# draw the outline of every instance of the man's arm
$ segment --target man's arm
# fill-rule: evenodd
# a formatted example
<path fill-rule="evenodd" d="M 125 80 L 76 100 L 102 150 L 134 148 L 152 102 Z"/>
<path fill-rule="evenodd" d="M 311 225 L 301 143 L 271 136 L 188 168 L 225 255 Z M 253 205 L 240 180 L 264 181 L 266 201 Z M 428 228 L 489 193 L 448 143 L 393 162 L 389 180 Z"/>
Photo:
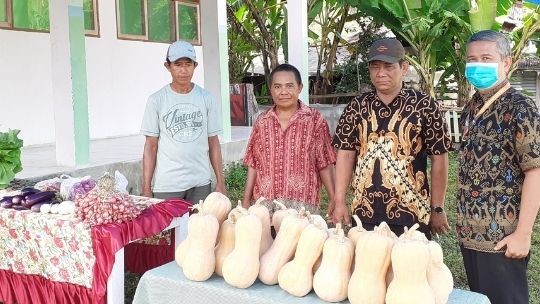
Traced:
<path fill-rule="evenodd" d="M 440 155 L 430 155 L 431 163 L 431 207 L 443 207 L 443 212 L 441 213 L 431 212 L 430 223 L 432 232 L 439 234 L 446 234 L 450 229 L 444 209 L 445 196 L 448 178 L 448 152 Z"/>
<path fill-rule="evenodd" d="M 319 171 L 319 175 L 323 184 L 324 185 L 326 189 L 328 194 L 329 202 L 332 203 L 334 199 L 334 193 L 335 189 L 334 182 L 334 167 L 333 165 L 329 165 Z"/>
<path fill-rule="evenodd" d="M 346 150 L 338 150 L 336 156 L 336 174 L 334 195 L 333 210 L 329 210 L 329 218 L 331 218 L 334 223 L 340 223 L 349 224 L 350 218 L 348 207 L 345 201 L 346 192 L 350 184 L 356 157 L 356 151 Z"/>
<path fill-rule="evenodd" d="M 224 179 L 223 170 L 221 149 L 219 139 L 217 135 L 208 137 L 209 151 L 209 155 L 211 164 L 213 168 L 216 178 L 216 187 L 215 191 L 220 192 L 226 195 L 225 183 Z"/>
<path fill-rule="evenodd" d="M 141 195 L 148 197 L 153 197 L 151 186 L 152 180 L 154 174 L 156 163 L 157 156 L 158 142 L 159 137 L 147 136 L 146 137 L 143 153 L 143 178 L 142 191 Z"/>
<path fill-rule="evenodd" d="M 516 230 L 511 234 L 507 236 L 497 243 L 495 250 L 499 250 L 505 246 L 507 247 L 505 255 L 509 258 L 521 259 L 527 256 L 530 250 L 532 233 L 534 224 L 540 205 L 540 176 L 540 168 L 536 168 L 525 171 L 525 179 L 523 184 L 518 223 Z"/>
<path fill-rule="evenodd" d="M 248 208 L 251 204 L 251 199 L 253 195 L 253 191 L 256 179 L 257 174 L 257 170 L 255 168 L 248 166 L 247 178 L 246 183 L 242 204 L 244 208 Z"/>

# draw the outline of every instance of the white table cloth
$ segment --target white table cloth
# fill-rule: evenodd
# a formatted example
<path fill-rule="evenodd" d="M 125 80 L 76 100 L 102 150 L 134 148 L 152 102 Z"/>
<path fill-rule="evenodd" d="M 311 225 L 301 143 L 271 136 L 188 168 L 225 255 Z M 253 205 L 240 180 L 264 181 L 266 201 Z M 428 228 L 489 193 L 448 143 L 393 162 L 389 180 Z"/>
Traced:
<path fill-rule="evenodd" d="M 209 280 L 202 282 L 194 282 L 185 278 L 181 269 L 174 261 L 146 272 L 140 279 L 134 298 L 133 304 L 171 304 L 175 303 L 204 304 L 218 303 L 223 304 L 236 304 L 240 303 L 263 304 L 303 303 L 307 304 L 326 303 L 318 298 L 313 291 L 305 297 L 295 297 L 282 290 L 278 285 L 268 286 L 257 280 L 249 289 L 240 289 L 230 286 L 220 277 L 214 274 Z M 447 304 L 490 304 L 488 298 L 484 295 L 464 290 L 454 289 Z M 340 303 L 349 303 L 347 300 Z"/>

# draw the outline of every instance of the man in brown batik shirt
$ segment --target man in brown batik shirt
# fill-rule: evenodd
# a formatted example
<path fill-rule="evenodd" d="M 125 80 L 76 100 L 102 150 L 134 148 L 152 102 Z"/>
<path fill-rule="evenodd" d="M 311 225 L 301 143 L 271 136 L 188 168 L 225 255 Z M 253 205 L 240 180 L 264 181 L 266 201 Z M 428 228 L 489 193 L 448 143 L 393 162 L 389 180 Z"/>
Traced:
<path fill-rule="evenodd" d="M 430 232 L 441 234 L 448 232 L 449 228 L 444 210 L 444 199 L 447 182 L 448 164 L 448 152 L 452 145 L 437 102 L 431 97 L 415 90 L 403 88 L 403 78 L 410 66 L 404 59 L 405 52 L 400 42 L 395 39 L 382 39 L 374 42 L 370 48 L 368 56 L 370 76 L 375 90 L 357 97 L 347 105 L 340 119 L 333 142 L 334 147 L 337 148 L 335 199 L 329 210 L 329 215 L 334 222 L 349 222 L 350 218 L 345 201 L 345 194 L 354 170 L 352 212 L 358 215 L 366 229 L 370 229 L 384 221 L 388 223 L 391 229 L 398 235 L 402 233 L 404 228 L 419 222 L 420 230 L 430 239 Z M 428 155 L 432 160 L 431 175 L 431 189 L 428 183 L 427 168 Z"/>
<path fill-rule="evenodd" d="M 466 78 L 478 89 L 472 99 L 463 109 L 461 120 L 463 138 L 460 149 L 457 232 L 470 289 L 487 295 L 492 304 L 529 304 L 527 277 L 526 273 L 531 243 L 532 230 L 540 204 L 540 115 L 534 101 L 510 87 L 506 77 L 511 65 L 511 46 L 505 35 L 492 31 L 482 31 L 472 35 L 467 46 Z"/>

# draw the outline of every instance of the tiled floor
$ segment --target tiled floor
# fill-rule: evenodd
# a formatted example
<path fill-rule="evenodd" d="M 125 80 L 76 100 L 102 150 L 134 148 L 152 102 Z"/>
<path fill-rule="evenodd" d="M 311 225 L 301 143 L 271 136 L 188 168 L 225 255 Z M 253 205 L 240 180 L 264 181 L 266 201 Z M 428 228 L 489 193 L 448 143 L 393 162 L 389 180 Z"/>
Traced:
<path fill-rule="evenodd" d="M 90 164 L 84 167 L 89 167 L 119 162 L 134 161 L 141 159 L 144 145 L 144 137 L 140 135 L 129 136 L 92 140 L 90 144 Z M 23 170 L 17 174 L 16 178 L 29 178 L 53 174 L 70 170 L 75 168 L 58 166 L 56 163 L 55 148 L 54 144 L 24 147 L 22 151 L 22 160 Z M 236 142 L 246 140 L 249 136 L 252 127 L 232 127 L 231 142 Z M 227 143 L 222 143 L 222 150 L 227 150 Z"/>

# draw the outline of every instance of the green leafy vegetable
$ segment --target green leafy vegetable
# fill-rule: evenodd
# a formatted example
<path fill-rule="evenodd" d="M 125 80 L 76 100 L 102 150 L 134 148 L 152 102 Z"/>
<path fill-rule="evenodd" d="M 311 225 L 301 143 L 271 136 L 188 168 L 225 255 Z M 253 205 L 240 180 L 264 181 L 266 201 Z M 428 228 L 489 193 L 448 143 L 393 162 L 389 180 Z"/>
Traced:
<path fill-rule="evenodd" d="M 23 145 L 23 140 L 18 138 L 18 134 L 21 130 L 10 130 L 7 132 L 0 132 L 0 189 L 5 189 L 14 178 L 16 173 L 20 172 L 22 170 L 21 159 L 21 149 Z"/>

